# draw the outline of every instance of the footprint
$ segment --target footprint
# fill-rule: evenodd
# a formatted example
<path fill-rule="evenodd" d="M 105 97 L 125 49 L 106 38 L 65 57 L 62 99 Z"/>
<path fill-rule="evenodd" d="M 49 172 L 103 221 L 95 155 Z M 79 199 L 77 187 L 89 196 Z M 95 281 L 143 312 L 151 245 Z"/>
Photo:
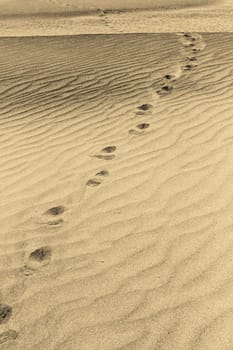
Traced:
<path fill-rule="evenodd" d="M 188 33 L 183 33 L 183 36 L 187 38 L 192 38 L 192 35 Z"/>
<path fill-rule="evenodd" d="M 112 153 L 116 151 L 116 146 L 108 146 L 104 148 L 100 151 L 102 152 L 107 153 Z"/>
<path fill-rule="evenodd" d="M 191 52 L 196 53 L 201 51 L 201 49 L 197 48 L 195 48 L 191 50 L 193 51 Z"/>
<path fill-rule="evenodd" d="M 197 65 L 189 64 L 186 65 L 182 68 L 185 70 L 191 70 L 196 67 L 197 67 Z"/>
<path fill-rule="evenodd" d="M 57 219 L 59 220 L 49 221 L 45 224 L 52 226 L 60 225 L 64 223 L 63 219 Z"/>
<path fill-rule="evenodd" d="M 137 130 L 133 129 L 131 129 L 127 132 L 130 134 L 135 135 L 141 135 L 141 132 Z"/>
<path fill-rule="evenodd" d="M 111 155 L 95 155 L 92 157 L 98 158 L 96 159 L 111 160 L 115 158 L 115 155 L 113 154 Z"/>
<path fill-rule="evenodd" d="M 105 176 L 103 177 L 108 176 L 109 176 L 109 172 L 107 170 L 103 170 L 101 171 L 97 173 L 96 172 L 96 176 Z"/>
<path fill-rule="evenodd" d="M 47 246 L 44 246 L 33 251 L 29 256 L 29 263 L 31 267 L 45 266 L 46 265 L 50 262 L 52 253 L 51 248 Z"/>
<path fill-rule="evenodd" d="M 94 187 L 99 186 L 101 183 L 101 181 L 93 178 L 93 179 L 88 180 L 86 184 L 87 186 Z"/>
<path fill-rule="evenodd" d="M 159 94 L 161 96 L 167 95 L 167 94 L 171 93 L 172 89 L 173 91 L 173 86 L 167 85 L 163 86 L 159 91 L 158 89 L 157 94 Z"/>
<path fill-rule="evenodd" d="M 193 43 L 185 43 L 184 46 L 187 47 L 194 47 L 196 45 Z"/>
<path fill-rule="evenodd" d="M 137 129 L 135 130 L 136 129 L 131 129 L 127 132 L 130 134 L 137 135 L 141 135 L 141 133 L 142 135 L 141 130 L 144 130 L 150 127 L 150 124 L 148 123 L 140 123 L 142 124 L 138 124 L 136 127 Z M 140 130 L 137 130 L 138 128 Z"/>
<path fill-rule="evenodd" d="M 4 332 L 0 333 L 0 344 L 2 344 L 9 341 L 14 340 L 17 338 L 18 334 L 15 330 L 10 329 Z"/>
<path fill-rule="evenodd" d="M 197 61 L 197 58 L 195 57 L 188 57 L 186 58 L 190 61 Z"/>
<path fill-rule="evenodd" d="M 54 216 L 59 215 L 63 213 L 64 213 L 65 209 L 63 206 L 55 206 L 57 207 L 53 207 L 47 210 L 46 213 L 47 214 L 52 215 Z"/>
<path fill-rule="evenodd" d="M 151 110 L 153 107 L 153 105 L 149 104 L 143 104 L 137 107 L 139 110 L 146 111 Z"/>
<path fill-rule="evenodd" d="M 11 307 L 8 305 L 0 304 L 0 324 L 3 324 L 8 322 L 12 314 L 12 307 Z"/>
<path fill-rule="evenodd" d="M 142 124 L 138 124 L 136 127 L 141 130 L 142 130 L 146 129 L 150 127 L 150 124 L 148 123 L 140 123 Z"/>
<path fill-rule="evenodd" d="M 163 77 L 168 80 L 173 80 L 174 81 L 176 77 L 175 76 L 175 75 L 168 74 Z"/>

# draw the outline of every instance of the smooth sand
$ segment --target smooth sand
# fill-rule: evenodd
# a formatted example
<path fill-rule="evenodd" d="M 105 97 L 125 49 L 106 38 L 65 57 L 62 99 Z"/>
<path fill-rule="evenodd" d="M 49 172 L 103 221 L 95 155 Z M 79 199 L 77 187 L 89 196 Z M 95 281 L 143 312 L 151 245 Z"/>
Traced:
<path fill-rule="evenodd" d="M 193 34 L 157 34 L 32 38 L 1 38 L 0 95 L 0 178 L 1 195 L 0 210 L 1 229 L 0 233 L 1 251 L 0 277 L 1 283 L 0 350 L 218 350 L 233 349 L 233 318 L 233 243 L 232 224 L 233 168 L 232 79 L 233 51 L 231 34 Z"/>

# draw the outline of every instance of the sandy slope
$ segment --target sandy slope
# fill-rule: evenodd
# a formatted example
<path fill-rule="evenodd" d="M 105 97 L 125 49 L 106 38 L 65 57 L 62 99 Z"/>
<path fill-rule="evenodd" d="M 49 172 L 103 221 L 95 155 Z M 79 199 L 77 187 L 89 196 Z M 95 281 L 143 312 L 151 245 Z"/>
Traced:
<path fill-rule="evenodd" d="M 228 350 L 233 348 L 232 322 L 233 318 L 233 239 L 232 230 L 233 162 L 232 87 L 233 51 L 231 34 L 180 35 L 176 34 L 87 36 L 63 38 L 2 38 L 0 42 L 1 58 L 0 74 L 1 86 L 0 122 L 1 252 L 0 276 L 1 282 L 0 349 L 77 350 Z"/>
<path fill-rule="evenodd" d="M 51 13 L 79 11 L 87 11 L 101 9 L 120 9 L 151 8 L 149 9 L 163 8 L 167 9 L 175 7 L 179 8 L 180 7 L 201 6 L 212 5 L 217 6 L 223 4 L 229 3 L 229 0 L 144 0 L 143 2 L 140 0 L 79 0 L 37 0 L 35 3 L 30 0 L 0 0 L 0 14 L 26 14 Z"/>
<path fill-rule="evenodd" d="M 82 1 L 69 1 L 68 3 L 63 1 L 18 1 L 0 1 L 0 36 L 23 36 L 66 35 L 106 33 L 155 33 L 186 31 L 188 27 L 189 31 L 214 32 L 233 31 L 233 4 L 232 0 L 224 0 L 220 1 L 210 0 L 170 0 L 124 1 L 119 1 L 105 0 L 96 2 L 96 0 Z"/>

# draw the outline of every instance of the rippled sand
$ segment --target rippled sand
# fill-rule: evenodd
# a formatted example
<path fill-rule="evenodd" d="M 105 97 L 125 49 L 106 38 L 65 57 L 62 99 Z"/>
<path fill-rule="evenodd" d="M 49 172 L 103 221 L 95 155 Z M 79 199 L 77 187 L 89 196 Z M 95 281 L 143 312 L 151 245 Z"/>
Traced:
<path fill-rule="evenodd" d="M 0 38 L 1 61 L 0 66 L 0 182 L 1 258 L 0 348 L 4 350 L 78 350 L 230 350 L 233 346 L 232 322 L 233 318 L 233 255 L 232 214 L 233 130 L 232 117 L 233 103 L 232 80 L 233 60 L 232 33 L 208 34 L 185 33 L 181 34 L 147 34 L 28 38 Z"/>

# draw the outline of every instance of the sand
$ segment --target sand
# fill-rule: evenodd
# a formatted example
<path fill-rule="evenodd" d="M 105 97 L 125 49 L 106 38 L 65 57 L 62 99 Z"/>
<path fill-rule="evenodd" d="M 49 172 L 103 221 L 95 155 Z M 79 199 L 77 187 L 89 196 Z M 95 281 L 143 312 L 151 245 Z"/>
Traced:
<path fill-rule="evenodd" d="M 228 350 L 233 348 L 232 322 L 233 318 L 233 266 L 232 203 L 233 187 L 232 65 L 233 60 L 232 33 L 176 33 L 160 34 L 91 35 L 63 37 L 0 38 L 1 61 L 0 66 L 0 118 L 1 256 L 0 350 L 205 350 Z"/>
<path fill-rule="evenodd" d="M 67 12 L 67 13 L 80 11 L 94 11 L 100 9 L 112 10 L 113 9 L 137 9 L 135 8 L 144 9 L 148 8 L 151 9 L 158 9 L 162 8 L 166 9 L 173 8 L 190 7 L 212 5 L 225 5 L 231 1 L 229 0 L 144 0 L 143 2 L 140 0 L 99 0 L 97 3 L 96 0 L 70 0 L 65 2 L 62 0 L 39 0 L 35 3 L 28 0 L 11 0 L 10 2 L 7 0 L 0 0 L 0 10 L 2 14 L 28 14 L 51 13 L 62 13 Z"/>
<path fill-rule="evenodd" d="M 71 1 L 66 2 L 62 1 L 50 1 L 42 0 L 34 2 L 27 0 L 20 0 L 10 1 L 0 1 L 0 36 L 43 36 L 66 35 L 91 34 L 148 33 L 156 33 L 189 31 L 193 32 L 197 31 L 202 32 L 233 32 L 233 0 L 134 0 L 130 1 L 122 0 L 119 1 L 107 0 L 98 1 L 94 0 Z"/>

